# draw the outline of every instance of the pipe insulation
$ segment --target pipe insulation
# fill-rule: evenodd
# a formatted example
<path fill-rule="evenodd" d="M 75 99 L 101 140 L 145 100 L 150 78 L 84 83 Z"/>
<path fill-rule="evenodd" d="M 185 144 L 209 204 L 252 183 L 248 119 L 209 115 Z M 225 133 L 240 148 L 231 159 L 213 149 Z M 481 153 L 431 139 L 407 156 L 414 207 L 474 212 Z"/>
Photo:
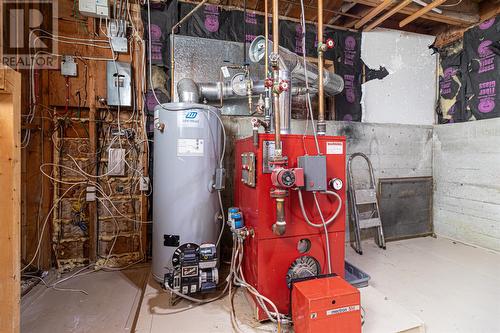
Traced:
<path fill-rule="evenodd" d="M 318 66 L 310 62 L 306 62 L 306 68 L 304 69 L 302 58 L 298 55 L 281 46 L 279 48 L 281 63 L 280 65 L 285 66 L 290 72 L 292 80 L 292 86 L 294 86 L 296 82 L 305 83 L 305 75 L 307 75 L 311 87 L 317 90 L 318 88 L 319 74 Z M 331 97 L 343 91 L 344 87 L 344 82 L 342 77 L 332 72 L 333 71 L 324 70 L 323 79 L 324 92 Z M 260 63 L 265 57 L 265 36 L 257 36 L 251 44 L 249 50 L 249 59 L 255 63 Z M 268 47 L 273 48 L 273 42 L 268 40 Z"/>

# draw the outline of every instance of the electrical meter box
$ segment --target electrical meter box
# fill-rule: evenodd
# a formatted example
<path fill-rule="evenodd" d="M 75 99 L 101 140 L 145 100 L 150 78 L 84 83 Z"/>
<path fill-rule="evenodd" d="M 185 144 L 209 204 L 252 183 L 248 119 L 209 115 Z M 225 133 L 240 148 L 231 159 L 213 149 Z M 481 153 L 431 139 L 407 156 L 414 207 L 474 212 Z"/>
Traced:
<path fill-rule="evenodd" d="M 292 317 L 294 325 L 294 329 L 296 333 L 327 333 L 331 332 L 354 333 L 361 333 L 361 315 L 360 294 L 359 290 L 351 285 L 339 276 L 323 277 L 293 283 L 292 290 Z"/>

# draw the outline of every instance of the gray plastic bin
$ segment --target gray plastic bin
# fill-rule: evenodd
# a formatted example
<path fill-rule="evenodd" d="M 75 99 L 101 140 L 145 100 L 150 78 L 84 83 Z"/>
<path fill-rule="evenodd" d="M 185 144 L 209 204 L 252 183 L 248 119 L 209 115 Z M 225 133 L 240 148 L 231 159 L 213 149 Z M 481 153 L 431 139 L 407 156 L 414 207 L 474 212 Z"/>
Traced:
<path fill-rule="evenodd" d="M 370 276 L 364 272 L 353 265 L 346 261 L 345 262 L 345 280 L 349 282 L 349 283 L 357 288 L 360 288 L 368 286 L 368 282 L 370 278 Z"/>

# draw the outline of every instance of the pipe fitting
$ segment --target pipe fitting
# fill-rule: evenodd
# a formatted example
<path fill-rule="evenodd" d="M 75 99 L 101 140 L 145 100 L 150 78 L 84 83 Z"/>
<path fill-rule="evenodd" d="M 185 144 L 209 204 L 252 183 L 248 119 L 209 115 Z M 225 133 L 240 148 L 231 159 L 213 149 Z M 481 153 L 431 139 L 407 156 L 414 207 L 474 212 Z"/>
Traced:
<path fill-rule="evenodd" d="M 285 222 L 281 223 L 277 222 L 276 223 L 272 225 L 272 230 L 274 234 L 278 236 L 282 236 L 285 234 L 286 230 L 286 224 Z"/>
<path fill-rule="evenodd" d="M 276 198 L 276 222 L 273 224 L 272 229 L 274 234 L 278 236 L 282 236 L 285 234 L 286 230 L 285 212 L 284 209 L 284 199 L 285 198 L 281 197 L 280 198 Z"/>
<path fill-rule="evenodd" d="M 200 98 L 199 88 L 196 82 L 189 78 L 183 78 L 178 82 L 177 87 L 177 91 L 180 102 L 191 103 L 198 103 Z"/>
<path fill-rule="evenodd" d="M 317 134 L 320 135 L 326 135 L 326 122 L 323 120 L 317 122 Z"/>

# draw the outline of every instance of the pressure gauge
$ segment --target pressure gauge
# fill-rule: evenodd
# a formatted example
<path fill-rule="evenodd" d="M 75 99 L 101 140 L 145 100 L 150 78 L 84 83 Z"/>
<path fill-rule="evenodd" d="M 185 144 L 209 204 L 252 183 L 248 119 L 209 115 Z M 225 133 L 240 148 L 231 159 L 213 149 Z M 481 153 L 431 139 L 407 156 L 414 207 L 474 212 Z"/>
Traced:
<path fill-rule="evenodd" d="M 338 190 L 342 189 L 343 185 L 343 181 L 342 180 L 338 178 L 333 178 L 335 179 L 330 180 L 330 186 L 334 189 L 338 191 Z"/>

